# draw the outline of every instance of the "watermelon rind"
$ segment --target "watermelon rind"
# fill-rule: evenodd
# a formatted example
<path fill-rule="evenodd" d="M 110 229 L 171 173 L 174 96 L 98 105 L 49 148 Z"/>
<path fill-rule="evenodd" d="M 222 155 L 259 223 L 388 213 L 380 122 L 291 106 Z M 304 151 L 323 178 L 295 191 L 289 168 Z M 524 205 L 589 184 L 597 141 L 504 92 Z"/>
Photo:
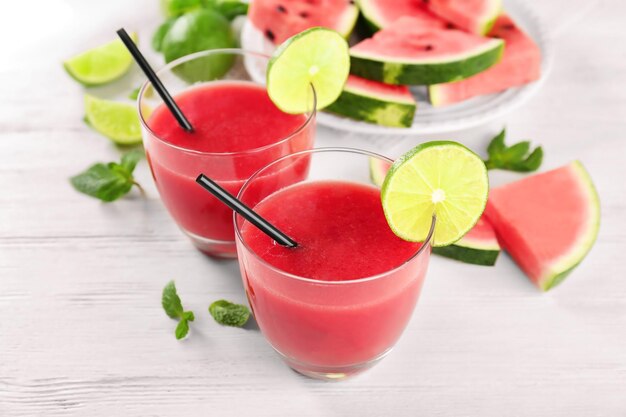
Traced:
<path fill-rule="evenodd" d="M 575 172 L 580 182 L 581 190 L 585 193 L 588 212 L 588 222 L 587 229 L 579 236 L 578 241 L 569 252 L 562 255 L 559 259 L 555 261 L 546 269 L 547 271 L 538 281 L 539 286 L 543 291 L 547 291 L 555 287 L 562 282 L 567 276 L 587 255 L 596 241 L 600 225 L 600 202 L 599 197 L 591 178 L 586 170 L 580 161 L 573 161 L 572 168 Z"/>
<path fill-rule="evenodd" d="M 484 266 L 494 266 L 500 253 L 500 249 L 499 245 L 484 245 L 484 242 L 473 241 L 464 237 L 452 245 L 440 247 L 433 247 L 432 250 L 435 254 L 460 261 L 466 263 Z"/>
<path fill-rule="evenodd" d="M 468 51 L 456 54 L 451 54 L 444 58 L 412 59 L 408 57 L 392 57 L 370 51 L 351 51 L 351 73 L 361 77 L 390 84 L 427 85 L 456 81 L 464 79 L 481 72 L 495 64 L 501 59 L 504 48 L 504 42 L 500 39 L 493 39 L 488 42 Z"/>
<path fill-rule="evenodd" d="M 410 100 L 403 97 L 394 98 L 387 95 L 377 94 L 374 92 L 363 89 L 358 89 L 347 85 L 337 100 L 329 106 L 325 108 L 326 111 L 353 119 L 370 123 L 391 127 L 407 128 L 411 126 L 417 106 L 414 100 Z"/>
<path fill-rule="evenodd" d="M 340 22 L 336 28 L 337 32 L 345 38 L 348 39 L 352 33 L 355 27 L 358 20 L 359 14 L 359 9 L 355 4 L 348 8 L 342 17 Z"/>
<path fill-rule="evenodd" d="M 390 167 L 391 167 L 392 163 L 373 157 L 369 157 L 369 166 L 370 180 L 376 187 L 380 188 L 384 182 L 386 174 Z"/>

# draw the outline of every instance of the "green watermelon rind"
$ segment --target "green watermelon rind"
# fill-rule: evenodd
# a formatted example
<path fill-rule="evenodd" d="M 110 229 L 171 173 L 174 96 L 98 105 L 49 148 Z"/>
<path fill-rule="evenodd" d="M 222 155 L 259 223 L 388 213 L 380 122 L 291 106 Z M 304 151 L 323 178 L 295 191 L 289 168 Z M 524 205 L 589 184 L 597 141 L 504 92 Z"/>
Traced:
<path fill-rule="evenodd" d="M 559 284 L 579 265 L 589 252 L 596 241 L 600 226 L 600 200 L 596 189 L 588 173 L 580 161 L 574 161 L 572 165 L 582 185 L 581 189 L 586 193 L 588 207 L 590 211 L 589 217 L 591 220 L 588 229 L 579 239 L 579 243 L 568 253 L 562 255 L 560 259 L 555 262 L 547 268 L 548 272 L 538 280 L 538 285 L 543 291 L 547 291 L 555 287 Z"/>
<path fill-rule="evenodd" d="M 433 247 L 432 250 L 434 254 L 460 261 L 465 263 L 484 266 L 494 266 L 500 253 L 500 249 L 494 250 L 488 250 L 470 247 L 471 246 L 461 246 L 458 241 L 457 243 L 448 246 L 440 247 Z"/>
<path fill-rule="evenodd" d="M 396 127 L 407 128 L 411 126 L 417 106 L 415 102 L 401 99 L 395 100 L 388 96 L 378 95 L 369 91 L 358 89 L 353 89 L 346 87 L 337 100 L 326 108 L 325 111 L 344 116 L 357 120 L 390 127 Z"/>
<path fill-rule="evenodd" d="M 495 39 L 473 50 L 454 55 L 450 55 L 444 59 L 438 60 L 432 59 L 412 60 L 408 58 L 395 59 L 382 55 L 376 55 L 370 52 L 366 53 L 362 51 L 355 52 L 351 50 L 351 73 L 361 77 L 390 84 L 421 85 L 427 85 L 458 81 L 469 77 L 485 70 L 497 63 L 501 59 L 504 49 L 504 42 L 500 39 Z"/>
<path fill-rule="evenodd" d="M 375 15 L 370 3 L 373 1 L 371 0 L 355 0 L 361 12 L 361 16 L 362 16 L 365 22 L 373 32 L 380 30 L 384 25 L 379 21 Z"/>

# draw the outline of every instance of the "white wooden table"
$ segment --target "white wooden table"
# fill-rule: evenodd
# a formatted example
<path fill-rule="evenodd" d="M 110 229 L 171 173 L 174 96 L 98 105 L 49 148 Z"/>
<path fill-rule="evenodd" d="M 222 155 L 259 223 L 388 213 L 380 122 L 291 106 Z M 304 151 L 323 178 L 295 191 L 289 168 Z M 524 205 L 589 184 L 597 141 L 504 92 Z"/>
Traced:
<path fill-rule="evenodd" d="M 108 206 L 74 192 L 66 179 L 94 162 L 117 159 L 120 151 L 82 124 L 82 88 L 67 77 L 60 65 L 62 58 L 112 38 L 118 26 L 140 31 L 142 49 L 149 50 L 149 37 L 160 19 L 156 0 L 128 1 L 41 0 L 3 3 L 0 33 L 0 409 L 0 416 L 248 416 L 581 416 L 626 416 L 626 137 L 626 32 L 625 28 L 626 2 L 607 1 L 566 23 L 556 18 L 565 10 L 576 10 L 580 5 L 562 1 L 536 2 L 537 11 L 550 21 L 560 21 L 554 72 L 537 97 L 506 119 L 510 139 L 531 138 L 545 147 L 545 168 L 556 167 L 580 157 L 592 175 L 602 199 L 602 226 L 599 239 L 589 256 L 562 286 L 547 294 L 539 293 L 505 255 L 495 268 L 474 267 L 434 257 L 416 314 L 394 351 L 379 366 L 352 380 L 337 384 L 309 380 L 288 370 L 257 331 L 219 327 L 206 312 L 210 301 L 221 298 L 245 302 L 236 262 L 216 262 L 195 251 L 169 218 L 155 191 L 145 161 L 138 168 L 139 181 L 149 190 L 147 199 L 136 194 Z M 197 312 L 191 337 L 179 343 L 173 336 L 175 323 L 166 317 L 160 305 L 160 291 L 169 279 L 175 279 L 185 306 Z M 371 138 L 319 129 L 317 146 L 335 145 L 382 149 L 393 157 L 423 138 Z M 498 126 L 448 136 L 483 147 Z M 123 80 L 125 92 L 134 88 L 142 77 L 138 72 Z M 492 176 L 495 184 L 516 178 L 515 174 Z"/>

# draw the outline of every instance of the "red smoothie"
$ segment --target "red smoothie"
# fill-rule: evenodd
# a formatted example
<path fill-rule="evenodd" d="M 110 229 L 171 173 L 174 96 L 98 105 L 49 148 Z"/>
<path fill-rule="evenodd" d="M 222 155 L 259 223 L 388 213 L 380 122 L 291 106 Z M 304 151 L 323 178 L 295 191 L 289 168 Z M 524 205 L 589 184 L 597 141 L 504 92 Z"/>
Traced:
<path fill-rule="evenodd" d="M 175 100 L 194 128 L 192 133 L 183 131 L 164 104 L 155 109 L 148 121 L 152 140 L 146 140 L 146 151 L 154 179 L 164 204 L 180 227 L 194 238 L 226 242 L 234 240 L 232 211 L 195 183 L 195 179 L 201 172 L 215 180 L 232 194 L 236 195 L 246 179 L 256 171 L 270 162 L 286 154 L 308 149 L 312 146 L 314 123 L 307 120 L 308 115 L 293 115 L 284 113 L 273 104 L 264 88 L 253 83 L 241 81 L 218 81 L 194 86 L 176 96 Z M 303 174 L 285 169 L 281 175 L 298 177 Z M 231 250 L 234 254 L 234 243 Z"/>
<path fill-rule="evenodd" d="M 368 185 L 339 181 L 320 181 L 294 185 L 272 194 L 254 207 L 256 211 L 299 243 L 299 248 L 289 249 L 278 245 L 249 223 L 237 220 L 246 249 L 239 240 L 240 260 L 244 283 L 257 322 L 271 344 L 298 368 L 302 364 L 324 367 L 347 367 L 372 361 L 390 349 L 400 336 L 410 317 L 420 292 L 428 262 L 429 252 L 414 256 L 422 245 L 401 240 L 390 229 L 383 214 L 379 189 Z"/>

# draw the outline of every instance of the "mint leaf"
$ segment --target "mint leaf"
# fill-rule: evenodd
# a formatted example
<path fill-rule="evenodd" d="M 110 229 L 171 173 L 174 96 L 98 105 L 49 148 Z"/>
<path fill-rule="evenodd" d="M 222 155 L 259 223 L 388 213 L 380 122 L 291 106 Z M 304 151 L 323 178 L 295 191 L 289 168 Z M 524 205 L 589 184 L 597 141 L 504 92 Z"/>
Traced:
<path fill-rule="evenodd" d="M 132 100 L 137 100 L 141 87 L 138 87 L 134 89 L 129 93 L 128 98 Z"/>
<path fill-rule="evenodd" d="M 136 183 L 132 174 L 138 162 L 144 154 L 139 150 L 134 150 L 122 156 L 121 164 L 113 162 L 107 164 L 101 163 L 94 164 L 85 171 L 77 175 L 70 178 L 70 182 L 75 189 L 82 193 L 106 202 L 114 201 L 128 193 L 134 184 L 141 188 L 138 183 Z"/>
<path fill-rule="evenodd" d="M 188 12 L 195 10 L 202 7 L 205 3 L 205 0 L 161 0 L 161 3 L 163 11 L 167 17 L 176 17 Z"/>
<path fill-rule="evenodd" d="M 490 143 L 487 149 L 488 154 L 488 158 L 485 162 L 487 169 L 499 169 L 520 172 L 529 172 L 536 171 L 541 165 L 543 157 L 543 149 L 539 146 L 530 153 L 530 141 L 525 141 L 519 142 L 509 147 L 506 146 L 505 141 L 506 132 L 504 128 Z"/>
<path fill-rule="evenodd" d="M 184 311 L 181 300 L 177 293 L 175 282 L 172 280 L 166 284 L 163 290 L 161 303 L 164 310 L 170 318 L 180 320 L 175 330 L 175 337 L 180 340 L 186 336 L 189 330 L 189 322 L 194 321 L 195 317 L 193 311 Z"/>
<path fill-rule="evenodd" d="M 162 294 L 162 306 L 166 313 L 169 317 L 174 319 L 178 319 L 182 317 L 184 312 L 181 301 L 179 297 L 175 285 L 175 283 L 172 279 L 164 288 Z"/>
<path fill-rule="evenodd" d="M 188 320 L 182 319 L 178 324 L 175 330 L 175 333 L 176 339 L 180 340 L 181 339 L 185 337 L 188 334 L 189 328 Z"/>
<path fill-rule="evenodd" d="M 229 20 L 233 20 L 235 18 L 240 15 L 246 15 L 248 11 L 248 4 L 235 0 L 217 0 L 216 4 L 212 6 L 213 8 Z"/>
<path fill-rule="evenodd" d="M 250 311 L 247 306 L 233 303 L 226 300 L 219 300 L 212 303 L 209 307 L 209 311 L 215 321 L 222 325 L 237 327 L 241 327 L 245 325 L 250 316 Z"/>

